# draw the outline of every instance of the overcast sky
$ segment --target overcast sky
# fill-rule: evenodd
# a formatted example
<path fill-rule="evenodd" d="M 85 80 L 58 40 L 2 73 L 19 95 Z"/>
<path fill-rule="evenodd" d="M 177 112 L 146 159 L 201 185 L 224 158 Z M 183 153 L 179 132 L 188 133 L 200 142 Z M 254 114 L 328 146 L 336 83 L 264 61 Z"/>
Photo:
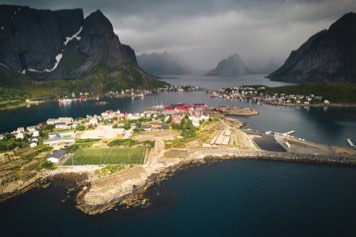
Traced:
<path fill-rule="evenodd" d="M 110 0 L 0 0 L 0 4 L 14 4 L 27 5 L 34 8 L 45 9 L 83 8 L 85 16 L 98 9 L 102 10 L 112 23 L 122 43 L 128 44 L 135 49 L 136 53 L 165 52 L 179 56 L 192 66 L 201 69 L 209 69 L 215 67 L 219 60 L 237 51 L 250 68 L 261 68 L 269 65 L 280 66 L 292 50 L 297 48 L 308 38 L 321 30 L 329 28 L 330 24 L 348 12 L 356 12 L 356 0 L 235 0 Z"/>

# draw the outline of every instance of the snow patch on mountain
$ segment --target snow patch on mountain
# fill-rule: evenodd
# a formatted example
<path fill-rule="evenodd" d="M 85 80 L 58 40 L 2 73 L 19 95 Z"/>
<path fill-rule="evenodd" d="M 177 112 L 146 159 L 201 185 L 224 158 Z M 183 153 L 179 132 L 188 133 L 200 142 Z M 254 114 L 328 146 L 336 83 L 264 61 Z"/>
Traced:
<path fill-rule="evenodd" d="M 55 59 L 56 61 L 54 67 L 50 69 L 45 69 L 42 71 L 34 69 L 29 68 L 28 71 L 33 72 L 40 73 L 47 72 L 51 72 L 55 70 L 59 64 L 61 59 L 62 59 L 63 55 L 63 53 L 64 49 L 62 49 L 60 53 L 57 55 L 56 55 Z M 81 32 L 83 28 L 82 25 L 79 30 L 73 35 L 69 37 L 66 37 L 64 44 L 65 46 L 74 39 L 78 40 L 78 41 L 82 38 L 78 36 Z"/>

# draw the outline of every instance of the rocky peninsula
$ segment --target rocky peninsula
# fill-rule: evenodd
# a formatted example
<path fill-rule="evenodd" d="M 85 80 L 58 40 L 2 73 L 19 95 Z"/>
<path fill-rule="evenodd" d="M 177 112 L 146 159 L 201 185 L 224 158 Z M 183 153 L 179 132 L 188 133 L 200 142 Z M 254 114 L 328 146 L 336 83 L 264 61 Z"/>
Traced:
<path fill-rule="evenodd" d="M 151 185 L 172 175 L 177 171 L 198 164 L 221 161 L 228 159 L 256 159 L 314 163 L 352 166 L 356 166 L 356 149 L 337 147 L 319 144 L 299 139 L 287 134 L 276 134 L 257 132 L 241 128 L 242 124 L 237 117 L 233 119 L 225 117 L 226 113 L 242 116 L 251 116 L 258 115 L 257 111 L 246 108 L 210 108 L 201 104 L 190 105 L 186 104 L 179 104 L 170 106 L 151 108 L 140 114 L 125 114 L 118 111 L 105 111 L 100 116 L 74 120 L 69 118 L 49 119 L 43 129 L 56 122 L 61 126 L 65 123 L 77 123 L 77 130 L 63 130 L 50 132 L 43 130 L 43 134 L 49 137 L 40 137 L 40 143 L 38 148 L 27 148 L 15 149 L 12 153 L 2 154 L 7 161 L 0 165 L 1 173 L 1 186 L 0 199 L 3 201 L 35 187 L 41 187 L 57 178 L 74 181 L 77 187 L 76 202 L 77 208 L 89 215 L 95 215 L 111 209 L 116 206 L 146 206 L 149 202 L 145 194 Z M 49 155 L 52 150 L 49 146 L 59 149 L 65 149 L 63 158 L 56 158 L 55 152 Z M 59 163 L 51 164 L 43 159 Z M 37 157 L 28 162 L 29 157 Z"/>

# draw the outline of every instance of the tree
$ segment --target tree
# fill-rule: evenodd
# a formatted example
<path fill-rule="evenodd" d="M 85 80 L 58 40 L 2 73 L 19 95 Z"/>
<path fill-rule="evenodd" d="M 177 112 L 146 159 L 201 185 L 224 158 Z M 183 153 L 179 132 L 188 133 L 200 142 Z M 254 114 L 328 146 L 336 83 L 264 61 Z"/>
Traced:
<path fill-rule="evenodd" d="M 56 127 L 54 125 L 50 124 L 43 124 L 41 128 L 42 130 L 47 131 L 54 131 L 52 130 Z"/>
<path fill-rule="evenodd" d="M 142 122 L 139 120 L 138 120 L 135 122 L 136 128 L 140 128 L 142 126 Z"/>
<path fill-rule="evenodd" d="M 125 130 L 129 130 L 131 127 L 130 121 L 127 119 L 125 119 L 124 124 L 124 128 Z"/>
<path fill-rule="evenodd" d="M 83 124 L 79 124 L 76 126 L 76 130 L 81 131 L 85 130 L 85 126 Z"/>
<path fill-rule="evenodd" d="M 49 169 L 47 170 L 53 169 L 53 164 L 51 162 L 47 161 L 46 161 L 42 163 L 41 166 L 43 169 Z"/>

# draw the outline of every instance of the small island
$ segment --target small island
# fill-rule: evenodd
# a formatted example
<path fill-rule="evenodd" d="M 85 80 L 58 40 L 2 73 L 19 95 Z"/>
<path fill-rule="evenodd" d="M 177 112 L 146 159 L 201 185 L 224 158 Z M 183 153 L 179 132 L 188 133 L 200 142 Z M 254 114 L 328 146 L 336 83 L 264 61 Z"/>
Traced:
<path fill-rule="evenodd" d="M 145 205 L 149 202 L 144 195 L 146 190 L 153 184 L 180 169 L 196 164 L 231 159 L 256 159 L 319 163 L 355 166 L 356 162 L 356 151 L 352 148 L 337 147 L 313 143 L 293 136 L 294 131 L 280 133 L 257 131 L 244 128 L 242 123 L 238 120 L 238 116 L 259 116 L 255 109 L 219 106 L 214 109 L 203 104 L 173 104 L 167 106 L 161 105 L 148 108 L 144 111 L 135 113 L 127 113 L 111 110 L 103 112 L 99 115 L 88 116 L 84 118 L 73 118 L 69 117 L 49 118 L 46 122 L 25 128 L 21 127 L 12 132 L 0 135 L 0 181 L 1 185 L 0 198 L 3 201 L 23 193 L 32 188 L 45 186 L 58 177 L 73 177 L 78 187 L 77 207 L 85 213 L 92 215 L 104 212 L 118 205 L 134 206 Z M 228 114 L 234 114 L 236 119 L 229 119 Z"/>

